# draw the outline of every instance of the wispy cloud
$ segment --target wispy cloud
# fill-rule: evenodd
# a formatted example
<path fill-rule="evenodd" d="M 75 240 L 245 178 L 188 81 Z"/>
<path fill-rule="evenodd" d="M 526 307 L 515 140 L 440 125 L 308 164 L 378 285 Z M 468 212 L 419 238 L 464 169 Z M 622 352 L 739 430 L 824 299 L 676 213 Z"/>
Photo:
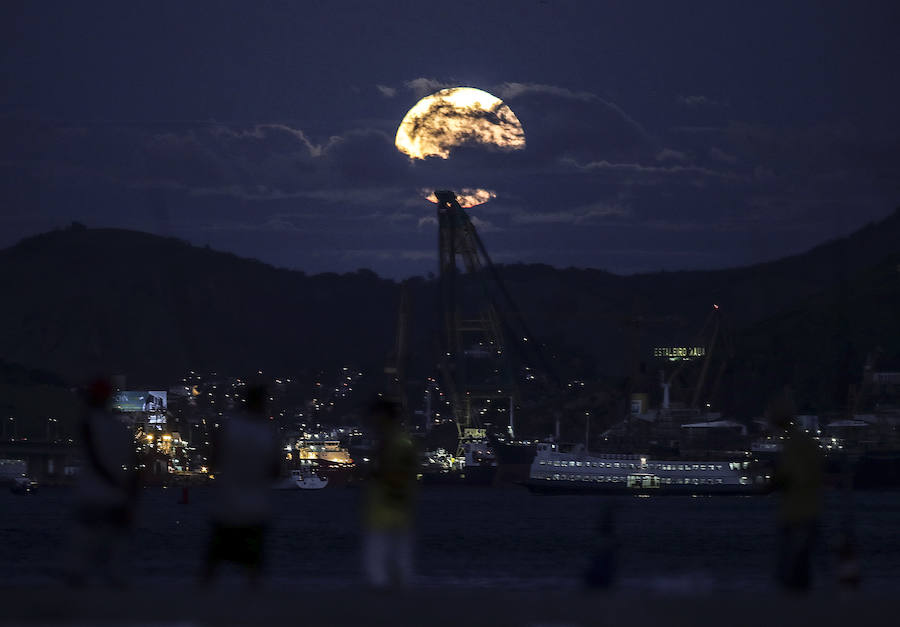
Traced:
<path fill-rule="evenodd" d="M 397 90 L 396 88 L 383 85 L 377 83 L 376 88 L 381 94 L 383 96 L 387 98 L 392 98 L 396 96 Z"/>
<path fill-rule="evenodd" d="M 250 223 L 227 223 L 214 224 L 202 227 L 198 230 L 215 231 L 242 231 L 265 232 L 304 232 L 308 229 L 301 228 L 289 220 L 279 216 L 273 216 L 263 222 L 254 224 Z"/>
<path fill-rule="evenodd" d="M 714 146 L 710 148 L 709 153 L 710 157 L 718 161 L 731 164 L 737 163 L 738 159 L 736 156 L 729 154 L 722 150 Z"/>
<path fill-rule="evenodd" d="M 272 123 L 258 124 L 249 129 L 242 129 L 236 130 L 226 126 L 216 126 L 211 129 L 211 134 L 216 137 L 221 137 L 233 139 L 247 138 L 264 139 L 273 132 L 282 132 L 294 138 L 308 149 L 310 156 L 319 157 L 323 155 L 329 147 L 341 139 L 337 136 L 331 136 L 327 142 L 319 145 L 310 140 L 304 131 L 284 124 Z"/>
<path fill-rule="evenodd" d="M 431 78 L 420 77 L 404 82 L 405 87 L 413 91 L 416 96 L 420 98 L 433 93 L 442 89 L 460 86 L 451 82 L 450 83 Z"/>
<path fill-rule="evenodd" d="M 513 100 L 523 96 L 543 94 L 559 98 L 599 104 L 613 112 L 645 137 L 649 135 L 642 125 L 629 115 L 618 105 L 593 93 L 582 91 L 574 91 L 564 87 L 537 83 L 528 83 L 508 82 L 491 87 L 499 98 Z"/>
<path fill-rule="evenodd" d="M 375 249 L 348 249 L 317 251 L 313 253 L 313 256 L 320 257 L 338 257 L 346 259 L 365 259 L 382 261 L 389 260 L 405 260 L 412 261 L 433 260 L 437 260 L 437 252 L 433 249 L 411 249 L 407 250 L 387 249 Z"/>
<path fill-rule="evenodd" d="M 656 155 L 656 160 L 662 162 L 671 161 L 680 162 L 684 162 L 688 160 L 688 157 L 686 153 L 669 148 L 662 148 Z"/>
<path fill-rule="evenodd" d="M 599 100 L 598 96 L 589 92 L 581 91 L 574 91 L 567 88 L 553 85 L 534 83 L 506 82 L 493 87 L 495 95 L 505 100 L 531 94 L 545 94 L 568 99 L 587 101 Z"/>
<path fill-rule="evenodd" d="M 562 163 L 581 171 L 605 172 L 635 175 L 643 175 L 651 177 L 689 175 L 735 180 L 741 179 L 740 175 L 730 172 L 722 172 L 703 167 L 691 165 L 678 165 L 664 166 L 646 165 L 638 163 L 615 163 L 604 160 L 580 163 L 570 158 L 563 158 Z"/>
<path fill-rule="evenodd" d="M 719 105 L 718 101 L 714 100 L 703 95 L 680 95 L 676 97 L 676 102 L 681 105 L 690 108 L 711 107 Z"/>
<path fill-rule="evenodd" d="M 502 228 L 497 226 L 491 222 L 487 220 L 479 218 L 476 216 L 470 216 L 470 219 L 473 225 L 482 233 L 496 232 L 503 230 Z"/>
<path fill-rule="evenodd" d="M 512 215 L 512 222 L 519 224 L 559 224 L 584 225 L 599 222 L 606 218 L 627 216 L 631 212 L 625 207 L 616 203 L 596 203 L 573 209 L 551 212 L 524 212 Z"/>

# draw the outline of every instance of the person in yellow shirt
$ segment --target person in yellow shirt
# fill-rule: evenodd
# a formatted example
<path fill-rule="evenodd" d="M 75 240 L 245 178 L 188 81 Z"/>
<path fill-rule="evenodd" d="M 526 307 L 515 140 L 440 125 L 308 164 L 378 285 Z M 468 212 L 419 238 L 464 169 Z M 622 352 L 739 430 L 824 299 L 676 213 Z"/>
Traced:
<path fill-rule="evenodd" d="M 417 456 L 415 448 L 403 426 L 400 405 L 386 400 L 378 400 L 369 408 L 377 438 L 377 443 L 373 461 L 373 470 L 367 486 L 364 515 L 365 531 L 363 562 L 367 582 L 376 587 L 408 584 L 412 576 L 413 541 L 412 537 L 416 489 Z"/>
<path fill-rule="evenodd" d="M 823 457 L 817 442 L 808 434 L 796 427 L 794 423 L 795 412 L 789 389 L 785 391 L 770 404 L 768 413 L 771 424 L 784 434 L 782 452 L 774 474 L 772 488 L 780 493 L 778 513 L 779 541 L 778 579 L 785 589 L 796 592 L 808 591 L 811 581 L 810 562 L 818 522 L 822 508 L 824 473 Z"/>

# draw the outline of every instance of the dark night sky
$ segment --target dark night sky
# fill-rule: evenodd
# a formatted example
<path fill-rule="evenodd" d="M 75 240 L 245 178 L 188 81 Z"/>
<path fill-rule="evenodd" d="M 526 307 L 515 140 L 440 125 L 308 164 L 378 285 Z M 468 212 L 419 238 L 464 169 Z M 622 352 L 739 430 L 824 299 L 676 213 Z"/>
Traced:
<path fill-rule="evenodd" d="M 796 2 L 616 3 L 547 1 L 479 2 L 145 2 L 3 3 L 0 9 L 0 67 L 4 88 L 0 105 L 0 247 L 78 219 L 90 226 L 119 226 L 167 234 L 309 272 L 367 267 L 392 277 L 434 270 L 436 234 L 432 207 L 419 194 L 421 188 L 479 186 L 497 191 L 498 199 L 472 210 L 495 260 L 598 267 L 621 273 L 739 265 L 794 253 L 884 216 L 900 204 L 900 123 L 897 119 L 900 3 Z M 411 162 L 392 147 L 397 124 L 418 97 L 445 84 L 480 87 L 504 99 L 524 124 L 528 147 L 517 154 L 465 148 L 446 161 Z"/>

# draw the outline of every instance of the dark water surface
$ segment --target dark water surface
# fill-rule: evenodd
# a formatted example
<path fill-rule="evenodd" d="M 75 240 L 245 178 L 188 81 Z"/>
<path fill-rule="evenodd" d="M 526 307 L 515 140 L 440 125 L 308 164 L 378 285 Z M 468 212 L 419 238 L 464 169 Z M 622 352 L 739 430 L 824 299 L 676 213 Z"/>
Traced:
<path fill-rule="evenodd" d="M 417 538 L 417 570 L 420 586 L 541 587 L 571 588 L 577 586 L 593 541 L 597 518 L 604 504 L 613 506 L 620 551 L 619 584 L 622 588 L 680 592 L 772 589 L 775 558 L 775 497 L 731 497 L 539 496 L 520 489 L 433 487 L 422 491 Z M 277 517 L 268 539 L 268 575 L 276 581 L 329 586 L 351 585 L 359 581 L 359 489 L 328 489 L 319 491 L 273 492 Z M 189 505 L 179 505 L 180 489 L 144 489 L 137 528 L 128 554 L 135 583 L 190 583 L 196 578 L 208 536 L 207 511 L 211 495 L 208 489 L 192 488 Z M 56 579 L 70 532 L 71 490 L 45 489 L 33 496 L 18 496 L 0 491 L 0 585 L 48 583 Z M 853 504 L 866 590 L 883 592 L 900 588 L 900 492 L 856 493 Z M 816 587 L 826 591 L 834 586 L 834 546 L 845 502 L 837 493 L 829 495 L 816 556 Z"/>

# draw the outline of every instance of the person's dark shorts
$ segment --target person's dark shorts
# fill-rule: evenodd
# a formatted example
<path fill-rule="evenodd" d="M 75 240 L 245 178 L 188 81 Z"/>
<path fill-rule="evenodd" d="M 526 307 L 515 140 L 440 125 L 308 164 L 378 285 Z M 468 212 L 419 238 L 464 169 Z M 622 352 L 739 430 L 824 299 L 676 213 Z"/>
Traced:
<path fill-rule="evenodd" d="M 265 529 L 264 525 L 231 526 L 214 523 L 213 526 L 208 558 L 210 562 L 228 561 L 248 567 L 258 567 L 262 564 Z"/>

